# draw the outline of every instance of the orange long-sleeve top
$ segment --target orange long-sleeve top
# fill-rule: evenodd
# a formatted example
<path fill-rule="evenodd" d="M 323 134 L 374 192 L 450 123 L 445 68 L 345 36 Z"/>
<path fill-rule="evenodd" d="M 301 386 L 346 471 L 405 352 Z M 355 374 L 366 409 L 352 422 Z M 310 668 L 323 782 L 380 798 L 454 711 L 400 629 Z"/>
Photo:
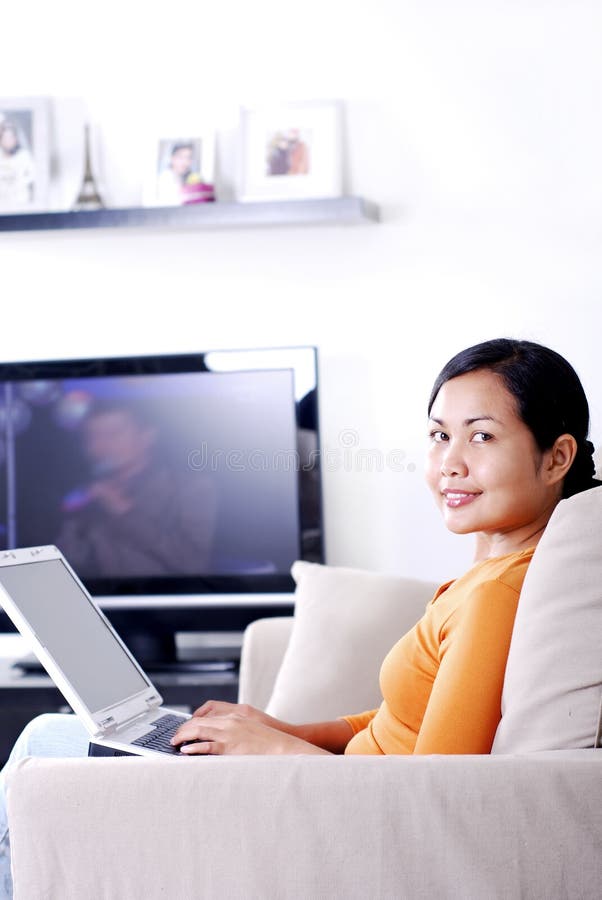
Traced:
<path fill-rule="evenodd" d="M 501 695 L 512 630 L 522 583 L 533 554 L 533 547 L 525 550 L 479 562 L 460 578 L 441 586 L 427 606 L 424 616 L 392 649 L 382 664 L 380 682 L 383 701 L 379 709 L 344 717 L 355 733 L 344 752 L 353 754 L 489 754 L 501 715 Z"/>

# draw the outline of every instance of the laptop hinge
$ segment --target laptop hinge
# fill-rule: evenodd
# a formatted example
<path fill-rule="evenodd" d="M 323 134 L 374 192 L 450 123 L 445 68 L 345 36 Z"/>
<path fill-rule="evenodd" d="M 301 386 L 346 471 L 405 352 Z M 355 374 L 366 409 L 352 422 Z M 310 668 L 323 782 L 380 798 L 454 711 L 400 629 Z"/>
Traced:
<path fill-rule="evenodd" d="M 116 722 L 113 716 L 109 716 L 99 722 L 98 725 L 100 730 L 101 731 L 97 734 L 104 735 L 110 732 L 116 728 Z"/>
<path fill-rule="evenodd" d="M 121 722 L 117 722 L 113 716 L 108 716 L 98 723 L 99 730 L 95 736 L 106 736 L 115 731 L 121 731 L 129 727 L 139 719 L 143 718 L 148 712 L 161 707 L 162 699 L 157 694 L 150 697 L 146 697 L 145 701 L 147 708 L 146 712 L 138 712 Z"/>

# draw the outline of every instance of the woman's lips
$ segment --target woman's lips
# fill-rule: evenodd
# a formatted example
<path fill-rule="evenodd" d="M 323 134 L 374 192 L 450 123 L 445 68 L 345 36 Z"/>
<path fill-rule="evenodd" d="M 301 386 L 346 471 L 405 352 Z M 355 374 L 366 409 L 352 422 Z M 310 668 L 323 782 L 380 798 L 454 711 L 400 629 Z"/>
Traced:
<path fill-rule="evenodd" d="M 442 492 L 444 497 L 445 502 L 448 508 L 456 508 L 468 505 L 479 497 L 481 493 L 474 492 L 452 491 L 447 490 Z"/>

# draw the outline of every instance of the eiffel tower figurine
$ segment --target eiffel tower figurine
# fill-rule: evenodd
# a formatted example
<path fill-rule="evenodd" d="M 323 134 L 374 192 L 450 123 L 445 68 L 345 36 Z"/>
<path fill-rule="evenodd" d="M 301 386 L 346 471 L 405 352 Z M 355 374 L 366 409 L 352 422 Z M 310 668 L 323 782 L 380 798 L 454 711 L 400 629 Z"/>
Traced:
<path fill-rule="evenodd" d="M 89 125 L 85 124 L 85 159 L 83 180 L 76 200 L 72 210 L 76 211 L 91 210 L 96 210 L 104 208 L 104 203 L 99 193 L 92 170 L 91 164 L 90 141 L 90 132 Z"/>

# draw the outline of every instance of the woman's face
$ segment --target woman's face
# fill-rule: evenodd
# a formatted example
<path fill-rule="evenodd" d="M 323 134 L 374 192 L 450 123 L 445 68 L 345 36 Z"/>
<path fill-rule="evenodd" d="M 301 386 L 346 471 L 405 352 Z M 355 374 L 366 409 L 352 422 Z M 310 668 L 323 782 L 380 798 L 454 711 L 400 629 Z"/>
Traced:
<path fill-rule="evenodd" d="M 442 386 L 431 409 L 429 424 L 429 448 L 427 462 L 427 481 L 449 529 L 457 534 L 480 533 L 500 548 L 498 553 L 509 552 L 529 538 L 530 530 L 536 534 L 542 520 L 544 525 L 558 499 L 558 485 L 550 486 L 545 476 L 545 454 L 540 451 L 530 430 L 519 417 L 516 402 L 499 376 L 488 370 L 480 370 L 451 379 Z"/>

